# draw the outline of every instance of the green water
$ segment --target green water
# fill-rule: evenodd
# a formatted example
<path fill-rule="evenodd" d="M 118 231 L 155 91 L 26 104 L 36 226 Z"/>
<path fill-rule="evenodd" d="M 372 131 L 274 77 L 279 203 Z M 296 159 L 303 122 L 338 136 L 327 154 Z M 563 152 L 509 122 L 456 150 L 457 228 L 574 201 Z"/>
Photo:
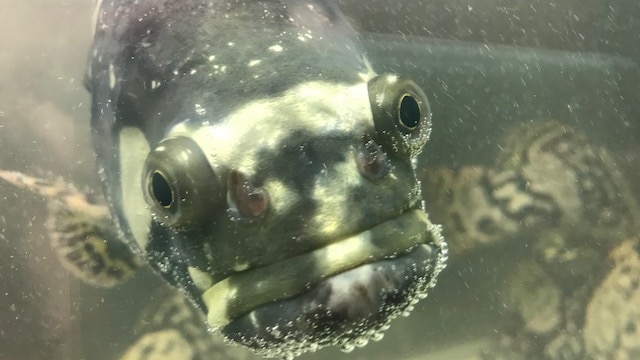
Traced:
<path fill-rule="evenodd" d="M 395 2 L 367 1 L 364 7 L 358 0 L 341 2 L 360 30 L 377 33 L 363 38 L 375 69 L 401 72 L 415 79 L 424 89 L 431 101 L 434 123 L 432 137 L 420 161 L 422 166 L 480 164 L 488 163 L 496 154 L 496 143 L 510 123 L 538 118 L 554 118 L 585 131 L 595 143 L 604 145 L 635 166 L 640 166 L 640 9 L 634 1 L 568 1 L 556 4 L 540 2 L 494 1 L 481 4 L 471 1 L 431 1 L 423 5 L 414 1 Z M 60 174 L 81 186 L 97 186 L 90 148 L 88 96 L 82 85 L 86 52 L 89 45 L 92 7 L 88 0 L 54 1 L 28 0 L 0 4 L 0 167 L 37 175 Z M 58 263 L 45 238 L 43 202 L 30 195 L 0 183 L 0 360 L 31 359 L 114 359 L 132 342 L 132 326 L 158 282 L 154 275 L 144 272 L 128 283 L 114 290 L 93 289 L 71 278 Z M 522 249 L 507 247 L 481 250 L 463 259 L 452 259 L 437 288 L 408 318 L 397 319 L 383 341 L 346 355 L 333 348 L 302 357 L 306 359 L 329 359 L 462 358 L 459 352 L 471 351 L 504 329 L 507 312 L 500 292 Z"/>

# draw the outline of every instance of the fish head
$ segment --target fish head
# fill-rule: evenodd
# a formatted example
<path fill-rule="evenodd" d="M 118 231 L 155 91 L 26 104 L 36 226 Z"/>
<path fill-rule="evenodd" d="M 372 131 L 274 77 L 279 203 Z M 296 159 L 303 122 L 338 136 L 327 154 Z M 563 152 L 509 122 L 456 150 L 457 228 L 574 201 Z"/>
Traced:
<path fill-rule="evenodd" d="M 169 282 L 184 291 L 205 314 L 210 327 L 266 356 L 288 357 L 329 345 L 353 346 L 381 336 L 391 319 L 410 310 L 418 299 L 426 295 L 446 261 L 446 247 L 438 226 L 431 223 L 425 212 L 415 171 L 415 160 L 430 136 L 431 114 L 425 93 L 412 80 L 391 74 L 376 75 L 369 66 L 343 16 L 327 2 L 215 2 L 179 1 L 125 3 L 115 1 L 101 4 L 87 82 L 93 97 L 94 140 L 103 183 L 113 214 L 129 243 Z"/>

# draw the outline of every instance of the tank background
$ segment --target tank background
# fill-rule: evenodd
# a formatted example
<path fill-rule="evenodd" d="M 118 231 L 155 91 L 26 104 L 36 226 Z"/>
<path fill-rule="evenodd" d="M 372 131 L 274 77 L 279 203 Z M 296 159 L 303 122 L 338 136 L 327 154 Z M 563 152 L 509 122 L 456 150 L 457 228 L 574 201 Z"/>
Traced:
<path fill-rule="evenodd" d="M 84 15 L 89 13 L 86 1 L 67 2 L 63 5 L 58 1 L 1 1 L 0 8 L 0 167 L 44 176 L 49 172 L 71 178 L 81 185 L 92 182 L 95 177 L 89 151 L 88 126 L 86 119 L 88 97 L 82 86 L 82 64 L 89 41 L 88 23 Z M 44 236 L 44 208 L 41 200 L 0 183 L 0 359 L 79 359 L 81 347 L 78 286 L 56 260 Z"/>
<path fill-rule="evenodd" d="M 82 85 L 86 55 L 90 40 L 90 25 L 93 6 L 89 0 L 24 0 L 17 2 L 3 0 L 0 4 L 0 147 L 0 168 L 17 170 L 36 175 L 59 174 L 81 186 L 97 187 L 90 150 L 88 120 L 88 96 Z M 143 306 L 156 283 L 154 277 L 144 273 L 114 291 L 96 290 L 70 279 L 53 257 L 44 237 L 42 201 L 0 184 L 0 359 L 112 359 L 126 344 L 136 312 Z M 625 56 L 639 62 L 640 10 L 635 0 L 600 1 L 568 0 L 554 4 L 542 1 L 496 0 L 477 2 L 469 0 L 403 1 L 379 1 L 341 0 L 348 14 L 361 30 L 431 36 L 442 38 L 580 51 L 595 51 Z M 502 309 L 489 285 L 502 277 L 501 269 L 508 261 L 491 254 L 490 261 L 447 269 L 435 293 L 419 305 L 412 317 L 396 321 L 383 342 L 348 355 L 330 349 L 304 358 L 383 359 L 430 351 L 452 342 L 461 343 L 484 332 L 492 332 Z M 472 154 L 491 146 L 495 133 L 490 129 L 501 130 L 503 123 L 485 122 L 482 131 L 470 132 L 470 123 L 439 125 L 436 113 L 433 141 L 427 148 L 434 151 L 430 161 L 439 161 L 435 154 L 455 154 L 444 162 L 463 162 Z M 604 142 L 618 142 L 622 130 L 626 129 L 625 145 L 637 146 L 639 134 L 637 117 L 630 124 L 612 121 L 613 130 L 601 135 Z M 459 280 L 472 272 L 484 274 L 470 284 Z M 487 253 L 477 257 L 489 259 Z M 585 120 L 586 127 L 594 125 Z"/>

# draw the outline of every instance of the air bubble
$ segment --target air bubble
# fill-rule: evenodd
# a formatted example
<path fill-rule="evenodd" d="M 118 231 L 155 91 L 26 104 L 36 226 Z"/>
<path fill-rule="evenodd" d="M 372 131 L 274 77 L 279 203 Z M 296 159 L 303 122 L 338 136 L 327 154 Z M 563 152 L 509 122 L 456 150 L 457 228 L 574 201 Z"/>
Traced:
<path fill-rule="evenodd" d="M 342 346 L 340 348 L 341 351 L 345 353 L 349 353 L 353 351 L 355 347 L 351 342 L 349 342 L 342 344 Z"/>
<path fill-rule="evenodd" d="M 377 342 L 381 341 L 384 337 L 384 332 L 382 331 L 377 331 L 379 332 L 374 332 L 372 336 L 371 335 L 371 340 L 375 342 Z"/>
<path fill-rule="evenodd" d="M 281 338 L 283 337 L 283 333 L 280 330 L 277 325 L 270 328 L 268 327 L 266 330 L 276 338 Z"/>
<path fill-rule="evenodd" d="M 360 348 L 364 347 L 368 344 L 369 340 L 368 337 L 361 337 L 355 340 L 355 346 Z"/>

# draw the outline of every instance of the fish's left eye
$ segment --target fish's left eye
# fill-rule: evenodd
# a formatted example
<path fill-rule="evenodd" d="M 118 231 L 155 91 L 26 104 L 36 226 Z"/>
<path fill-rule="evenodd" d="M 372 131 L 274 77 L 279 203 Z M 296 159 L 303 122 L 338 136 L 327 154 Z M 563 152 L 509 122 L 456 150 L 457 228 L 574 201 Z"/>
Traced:
<path fill-rule="evenodd" d="M 143 182 L 143 189 L 145 197 L 156 219 L 164 224 L 176 227 L 200 223 L 210 217 L 217 205 L 222 204 L 221 196 L 222 190 L 217 179 L 204 154 L 197 144 L 188 137 L 175 137 L 161 141 L 157 146 L 148 156 L 145 164 Z"/>
<path fill-rule="evenodd" d="M 383 146 L 389 149 L 394 153 L 401 156 L 417 156 L 428 139 L 431 127 L 431 115 L 429 103 L 422 89 L 412 80 L 394 75 L 387 74 L 378 76 L 370 80 L 368 84 L 368 90 L 376 133 Z"/>
<path fill-rule="evenodd" d="M 418 101 L 410 94 L 404 94 L 401 98 L 398 108 L 398 120 L 400 124 L 408 130 L 412 131 L 418 127 L 422 118 L 422 113 Z"/>

